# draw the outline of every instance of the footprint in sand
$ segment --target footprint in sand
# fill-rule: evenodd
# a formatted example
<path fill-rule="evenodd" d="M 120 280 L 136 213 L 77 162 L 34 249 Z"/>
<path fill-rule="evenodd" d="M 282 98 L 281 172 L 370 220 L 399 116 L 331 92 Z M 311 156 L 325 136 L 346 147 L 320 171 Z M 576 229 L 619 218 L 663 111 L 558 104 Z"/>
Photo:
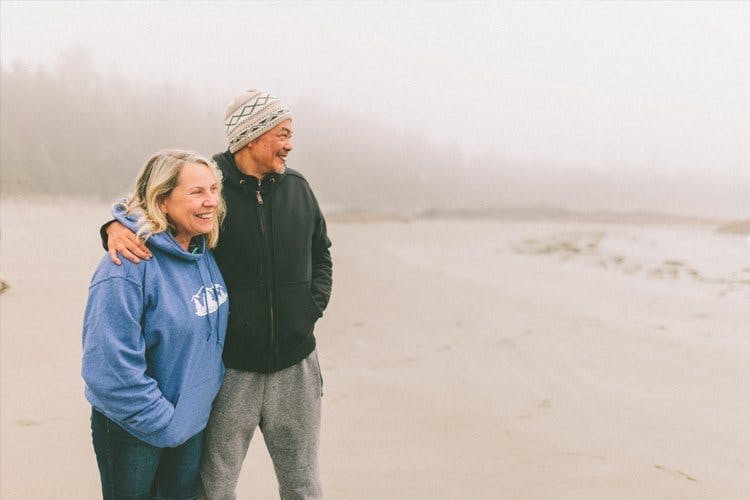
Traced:
<path fill-rule="evenodd" d="M 16 420 L 16 425 L 23 427 L 27 427 L 38 426 L 44 425 L 44 422 L 40 421 L 30 420 L 18 420 L 17 422 Z"/>
<path fill-rule="evenodd" d="M 494 343 L 494 345 L 511 349 L 515 349 L 517 348 L 517 344 L 516 343 L 513 339 L 504 337 L 497 339 Z"/>
<path fill-rule="evenodd" d="M 671 469 L 659 464 L 655 464 L 654 467 L 659 470 L 675 475 L 682 477 L 690 481 L 698 482 L 698 480 L 679 470 Z"/>

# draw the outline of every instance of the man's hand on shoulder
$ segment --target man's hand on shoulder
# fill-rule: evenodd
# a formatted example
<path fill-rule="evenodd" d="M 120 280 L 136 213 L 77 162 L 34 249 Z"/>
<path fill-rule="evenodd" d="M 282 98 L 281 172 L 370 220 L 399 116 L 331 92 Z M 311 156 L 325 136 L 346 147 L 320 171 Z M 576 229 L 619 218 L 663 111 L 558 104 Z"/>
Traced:
<path fill-rule="evenodd" d="M 137 264 L 143 259 L 150 259 L 152 255 L 146 246 L 144 241 L 139 238 L 129 229 L 119 222 L 115 221 L 108 225 L 106 229 L 106 233 L 108 238 L 108 252 L 113 263 L 121 266 L 121 261 L 118 257 L 118 253 L 123 257 L 132 262 Z"/>

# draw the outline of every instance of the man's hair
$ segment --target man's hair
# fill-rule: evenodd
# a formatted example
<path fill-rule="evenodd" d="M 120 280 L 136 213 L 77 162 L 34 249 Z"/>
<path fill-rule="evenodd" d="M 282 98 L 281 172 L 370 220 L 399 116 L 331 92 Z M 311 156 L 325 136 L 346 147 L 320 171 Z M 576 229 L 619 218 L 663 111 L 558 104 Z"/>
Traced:
<path fill-rule="evenodd" d="M 150 236 L 168 230 L 175 230 L 159 207 L 160 202 L 171 194 L 172 190 L 176 187 L 182 167 L 186 164 L 202 164 L 210 169 L 219 187 L 219 205 L 216 212 L 216 222 L 210 232 L 206 236 L 206 244 L 208 248 L 213 248 L 218 244 L 220 226 L 227 210 L 221 193 L 222 175 L 216 164 L 195 152 L 180 150 L 161 150 L 152 155 L 144 164 L 136 180 L 135 189 L 133 193 L 125 203 L 126 213 L 138 215 L 139 219 L 138 236 L 146 239 Z"/>

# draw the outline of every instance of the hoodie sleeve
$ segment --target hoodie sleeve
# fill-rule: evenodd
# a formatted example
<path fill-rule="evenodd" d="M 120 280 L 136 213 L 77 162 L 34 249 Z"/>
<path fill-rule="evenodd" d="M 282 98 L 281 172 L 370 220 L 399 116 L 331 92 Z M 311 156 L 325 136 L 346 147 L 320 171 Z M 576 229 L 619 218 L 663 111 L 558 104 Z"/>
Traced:
<path fill-rule="evenodd" d="M 156 381 L 146 374 L 145 341 L 140 323 L 144 307 L 144 295 L 141 285 L 125 277 L 116 276 L 106 278 L 91 285 L 84 318 L 83 333 L 83 352 L 82 375 L 99 410 L 137 435 L 145 436 L 164 429 L 169 423 L 174 412 L 174 407 L 162 394 Z"/>

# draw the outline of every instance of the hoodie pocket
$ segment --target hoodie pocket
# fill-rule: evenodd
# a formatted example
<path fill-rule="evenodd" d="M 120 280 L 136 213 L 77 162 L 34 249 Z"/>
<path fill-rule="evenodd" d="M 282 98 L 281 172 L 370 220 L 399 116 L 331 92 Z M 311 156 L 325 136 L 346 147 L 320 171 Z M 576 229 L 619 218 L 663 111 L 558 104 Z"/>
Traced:
<path fill-rule="evenodd" d="M 167 429 L 167 438 L 170 442 L 169 446 L 177 446 L 205 428 L 210 414 L 213 402 L 220 388 L 221 382 L 221 377 L 211 377 L 198 381 L 188 383 L 176 403 L 173 417 Z"/>

